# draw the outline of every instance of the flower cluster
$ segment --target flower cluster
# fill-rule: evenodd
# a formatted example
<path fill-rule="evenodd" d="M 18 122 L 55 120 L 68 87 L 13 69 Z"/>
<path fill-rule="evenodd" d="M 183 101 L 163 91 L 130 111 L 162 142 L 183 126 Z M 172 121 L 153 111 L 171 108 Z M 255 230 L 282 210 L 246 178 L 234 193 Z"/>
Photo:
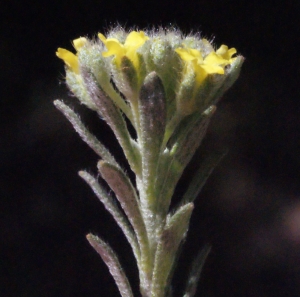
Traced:
<path fill-rule="evenodd" d="M 72 91 L 78 96 L 81 101 L 91 107 L 93 105 L 87 98 L 86 92 L 82 92 L 83 86 L 78 89 L 78 78 L 74 80 L 74 74 L 80 75 L 80 66 L 91 69 L 97 79 L 101 76 L 99 83 L 104 90 L 111 87 L 106 86 L 108 77 L 112 78 L 119 91 L 126 97 L 127 102 L 134 102 L 139 92 L 142 82 L 148 73 L 155 71 L 163 82 L 169 103 L 168 113 L 169 117 L 179 113 L 186 115 L 203 110 L 222 96 L 222 87 L 226 86 L 225 90 L 233 83 L 236 78 L 243 60 L 241 56 L 233 57 L 236 53 L 236 49 L 222 45 L 216 51 L 206 39 L 200 39 L 195 36 L 182 37 L 180 32 L 175 31 L 163 32 L 151 32 L 147 34 L 142 31 L 133 31 L 127 34 L 123 31 L 111 31 L 107 38 L 99 32 L 97 42 L 81 37 L 72 41 L 77 54 L 75 54 L 65 49 L 59 48 L 56 55 L 63 60 L 67 66 L 67 82 Z M 207 89 L 217 94 L 218 98 L 211 94 L 209 102 L 207 102 Z M 97 61 L 100 67 L 91 64 Z M 205 94 L 202 93 L 205 88 Z"/>
<path fill-rule="evenodd" d="M 60 101 L 54 103 L 63 112 L 83 139 L 101 158 L 97 168 L 101 176 L 114 193 L 119 205 L 113 199 L 94 177 L 87 172 L 81 170 L 80 175 L 90 186 L 121 228 L 131 246 L 136 259 L 139 272 L 141 293 L 143 297 L 158 297 L 169 296 L 171 275 L 178 253 L 178 249 L 186 234 L 193 207 L 193 202 L 213 167 L 217 163 L 219 156 L 210 156 L 204 160 L 183 197 L 179 207 L 170 213 L 171 200 L 178 182 L 187 165 L 200 145 L 215 109 L 215 105 L 226 91 L 236 80 L 243 62 L 243 56 L 236 56 L 236 49 L 222 45 L 216 50 L 208 40 L 192 35 L 184 36 L 177 30 L 161 30 L 151 32 L 135 31 L 127 32 L 116 28 L 105 36 L 100 33 L 95 41 L 82 37 L 73 41 L 76 54 L 60 47 L 55 54 L 66 63 L 66 81 L 69 88 L 82 103 L 94 110 L 106 121 L 113 131 L 136 178 L 135 187 L 124 171 L 111 154 L 87 129 L 73 110 Z M 106 263 L 118 286 L 122 297 L 133 296 L 129 283 L 114 253 L 107 243 L 95 236 L 88 235 L 89 241 Z M 194 296 L 196 277 L 199 273 L 196 268 L 186 289 L 186 296 Z M 126 119 L 130 122 L 136 133 L 133 139 L 133 133 L 129 133 Z"/>

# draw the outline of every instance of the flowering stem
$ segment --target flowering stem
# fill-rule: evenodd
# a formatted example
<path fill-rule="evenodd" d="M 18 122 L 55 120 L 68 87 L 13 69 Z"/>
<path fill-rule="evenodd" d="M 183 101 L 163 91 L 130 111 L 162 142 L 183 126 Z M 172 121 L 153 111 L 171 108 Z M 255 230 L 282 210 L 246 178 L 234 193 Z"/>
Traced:
<path fill-rule="evenodd" d="M 111 194 L 90 174 L 85 171 L 79 173 L 113 217 L 123 232 L 131 247 L 137 263 L 142 297 L 170 297 L 172 276 L 182 243 L 188 230 L 191 215 L 194 207 L 193 202 L 210 174 L 221 158 L 222 154 L 212 152 L 207 156 L 202 156 L 202 161 L 185 194 L 181 197 L 179 206 L 171 213 L 170 208 L 173 195 L 183 172 L 203 140 L 211 118 L 216 109 L 215 105 L 224 93 L 237 79 L 244 58 L 240 56 L 234 57 L 236 50 L 223 45 L 217 50 L 206 40 L 191 35 L 187 36 L 176 30 L 161 30 L 151 32 L 135 31 L 129 33 L 115 28 L 107 37 L 99 33 L 99 41 L 91 41 L 83 37 L 73 40 L 75 53 L 59 48 L 56 54 L 66 64 L 66 82 L 70 89 L 84 105 L 98 113 L 112 129 L 135 176 L 135 186 L 110 152 L 88 130 L 74 111 L 60 101 L 55 101 L 55 105 L 67 118 L 81 137 L 101 158 L 97 167 L 102 179 L 111 190 Z M 122 297 L 133 297 L 131 287 L 114 251 L 99 237 L 89 234 L 87 239 L 109 268 Z M 203 262 L 208 253 L 207 247 L 196 261 L 186 287 L 185 297 L 190 297 L 194 295 Z M 136 140 L 132 136 L 128 129 L 125 117 L 129 120 L 136 132 Z"/>

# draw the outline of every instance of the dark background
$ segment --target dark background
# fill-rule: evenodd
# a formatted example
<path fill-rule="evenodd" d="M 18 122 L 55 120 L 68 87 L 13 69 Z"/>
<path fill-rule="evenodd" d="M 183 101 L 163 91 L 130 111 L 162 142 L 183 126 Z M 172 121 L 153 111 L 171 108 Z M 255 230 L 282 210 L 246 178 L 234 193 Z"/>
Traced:
<path fill-rule="evenodd" d="M 300 1 L 237 1 L 210 0 L 147 1 L 115 0 L 107 1 L 77 0 L 15 1 L 1 1 L 0 14 L 0 68 L 1 95 L 0 104 L 0 236 L 0 296 L 61 297 L 74 297 L 119 296 L 112 279 L 102 261 L 87 243 L 85 236 L 89 231 L 98 234 L 115 247 L 137 293 L 137 275 L 129 247 L 118 228 L 88 187 L 77 175 L 77 170 L 84 169 L 96 174 L 97 156 L 83 143 L 67 121 L 53 106 L 52 100 L 62 98 L 78 110 L 87 124 L 116 154 L 125 167 L 120 150 L 116 149 L 109 130 L 94 114 L 78 104 L 75 98 L 68 97 L 68 92 L 63 82 L 64 64 L 54 56 L 57 47 L 71 48 L 71 40 L 84 35 L 92 37 L 118 22 L 123 25 L 140 27 L 176 25 L 185 32 L 199 31 L 208 38 L 215 37 L 216 44 L 225 44 L 236 47 L 246 59 L 240 78 L 223 99 L 211 126 L 207 140 L 214 146 L 227 148 L 229 152 L 220 165 L 214 172 L 197 201 L 188 237 L 174 282 L 175 296 L 182 296 L 182 289 L 190 261 L 204 242 L 210 242 L 213 247 L 205 267 L 197 296 L 214 297 L 235 297 L 244 296 L 267 297 L 300 296 L 300 223 L 299 88 L 299 33 Z M 190 179 L 187 171 L 182 185 Z"/>

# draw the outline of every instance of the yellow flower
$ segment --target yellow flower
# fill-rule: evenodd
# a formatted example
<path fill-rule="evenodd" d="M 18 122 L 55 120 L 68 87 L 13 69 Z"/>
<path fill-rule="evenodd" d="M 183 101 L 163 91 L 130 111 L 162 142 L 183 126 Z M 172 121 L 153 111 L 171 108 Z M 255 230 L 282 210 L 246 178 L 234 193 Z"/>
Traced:
<path fill-rule="evenodd" d="M 105 45 L 108 51 L 102 53 L 103 57 L 108 57 L 114 55 L 115 57 L 115 62 L 119 68 L 121 64 L 122 57 L 125 56 L 131 60 L 133 64 L 137 70 L 139 63 L 138 57 L 136 52 L 138 48 L 142 46 L 149 38 L 145 35 L 143 31 L 135 32 L 137 31 L 132 31 L 127 37 L 124 44 L 122 44 L 115 38 L 110 38 L 106 39 L 104 35 L 100 33 L 98 35 L 100 39 Z"/>
<path fill-rule="evenodd" d="M 85 45 L 87 41 L 86 38 L 82 37 L 79 38 L 74 40 L 73 41 L 73 45 L 77 53 L 75 54 L 67 50 L 59 47 L 56 53 L 57 57 L 58 57 L 63 60 L 68 67 L 74 72 L 77 74 L 79 73 L 79 67 L 78 58 L 77 54 L 81 47 Z"/>
<path fill-rule="evenodd" d="M 203 59 L 202 53 L 198 50 L 189 48 L 178 48 L 175 50 L 181 58 L 181 59 L 189 63 L 193 66 L 196 77 L 197 84 L 201 84 L 208 74 L 224 74 L 224 66 L 230 63 L 227 59 L 224 58 L 220 55 L 215 52 L 210 53 Z"/>
<path fill-rule="evenodd" d="M 215 52 L 219 55 L 224 59 L 228 60 L 230 64 L 231 63 L 237 58 L 232 58 L 233 55 L 237 52 L 235 48 L 228 49 L 228 46 L 224 45 L 220 45 L 222 46 Z"/>

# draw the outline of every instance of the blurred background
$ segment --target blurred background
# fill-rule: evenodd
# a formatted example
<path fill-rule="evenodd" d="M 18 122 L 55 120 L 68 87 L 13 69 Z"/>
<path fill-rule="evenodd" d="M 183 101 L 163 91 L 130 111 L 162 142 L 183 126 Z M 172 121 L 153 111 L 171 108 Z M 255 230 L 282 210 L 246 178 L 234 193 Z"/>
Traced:
<path fill-rule="evenodd" d="M 212 249 L 204 269 L 197 296 L 210 297 L 235 297 L 244 296 L 267 297 L 300 296 L 300 166 L 299 141 L 300 137 L 299 50 L 300 1 L 276 1 L 203 0 L 121 1 L 70 0 L 21 1 L 11 0 L 0 3 L 0 82 L 0 174 L 0 297 L 68 297 L 119 296 L 113 281 L 101 259 L 87 243 L 85 235 L 90 232 L 100 235 L 116 249 L 138 297 L 137 274 L 129 246 L 116 225 L 89 188 L 77 175 L 77 171 L 85 169 L 96 175 L 97 156 L 83 143 L 67 121 L 53 106 L 53 99 L 61 98 L 77 110 L 89 128 L 113 151 L 120 162 L 126 166 L 121 152 L 107 127 L 94 113 L 79 105 L 75 98 L 71 97 L 63 81 L 65 65 L 54 55 L 57 47 L 72 49 L 71 41 L 80 36 L 94 37 L 98 32 L 104 32 L 118 22 L 125 27 L 136 26 L 143 29 L 158 25 L 179 27 L 184 32 L 199 32 L 219 46 L 223 43 L 236 48 L 246 59 L 240 78 L 220 103 L 205 142 L 211 148 L 226 148 L 228 153 L 212 175 L 197 200 L 188 236 L 174 281 L 174 297 L 181 296 L 190 262 L 204 243 L 211 242 Z M 192 165 L 184 175 L 178 196 L 187 183 Z"/>

